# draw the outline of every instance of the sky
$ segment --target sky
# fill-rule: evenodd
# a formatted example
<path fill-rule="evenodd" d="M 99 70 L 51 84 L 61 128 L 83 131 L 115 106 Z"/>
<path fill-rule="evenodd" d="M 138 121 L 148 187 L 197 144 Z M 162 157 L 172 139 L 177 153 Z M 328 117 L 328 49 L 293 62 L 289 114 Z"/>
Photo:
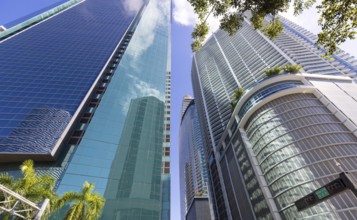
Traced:
<path fill-rule="evenodd" d="M 4 26 L 8 28 L 32 17 L 38 14 L 56 6 L 66 1 L 67 0 L 0 0 L 0 26 Z"/>
<path fill-rule="evenodd" d="M 182 100 L 184 95 L 193 95 L 191 83 L 191 70 L 192 54 L 190 45 L 191 39 L 191 33 L 194 27 L 188 26 L 184 26 L 176 22 L 172 22 L 172 81 L 171 120 L 171 192 L 171 220 L 179 220 L 180 218 L 179 184 L 178 155 L 178 139 L 180 119 Z"/>
<path fill-rule="evenodd" d="M 172 98 L 171 102 L 172 106 L 171 115 L 172 120 L 171 129 L 171 149 L 172 147 L 171 157 L 171 220 L 180 220 L 179 184 L 178 157 L 178 140 L 180 116 L 183 95 L 193 95 L 191 84 L 191 70 L 192 54 L 190 46 L 191 40 L 191 33 L 194 25 L 197 19 L 190 4 L 185 0 L 173 0 L 172 23 Z M 59 4 L 65 0 L 0 0 L 0 25 L 12 24 L 20 18 L 25 18 L 54 5 Z M 306 28 L 313 33 L 317 34 L 320 30 L 317 24 L 318 15 L 315 8 L 313 8 L 296 17 L 293 16 L 291 11 L 282 15 L 287 18 Z M 352 41 L 348 41 L 340 47 L 357 58 L 357 40 Z M 208 20 L 211 28 L 211 32 L 219 28 L 219 23 L 216 19 L 210 18 Z M 126 1 L 141 2 L 141 0 L 124 0 Z"/>

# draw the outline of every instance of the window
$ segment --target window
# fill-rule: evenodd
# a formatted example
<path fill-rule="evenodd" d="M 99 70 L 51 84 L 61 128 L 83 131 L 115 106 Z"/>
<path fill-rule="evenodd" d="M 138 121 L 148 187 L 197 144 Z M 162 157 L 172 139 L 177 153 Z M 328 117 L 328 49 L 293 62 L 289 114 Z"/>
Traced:
<path fill-rule="evenodd" d="M 99 87 L 98 86 L 96 93 L 97 94 L 103 94 L 105 91 L 105 87 L 101 87 L 103 86 Z"/>
<path fill-rule="evenodd" d="M 164 154 L 164 156 L 170 156 L 170 148 L 169 147 L 165 147 L 163 148 Z"/>
<path fill-rule="evenodd" d="M 168 161 L 162 163 L 163 173 L 165 174 L 169 174 L 170 172 L 170 162 L 166 162 Z"/>
<path fill-rule="evenodd" d="M 165 135 L 164 141 L 166 142 L 170 142 L 170 135 Z"/>
<path fill-rule="evenodd" d="M 79 144 L 79 143 L 85 132 L 85 130 L 75 130 L 73 133 L 71 138 L 69 139 L 68 144 L 71 145 L 75 145 Z"/>
<path fill-rule="evenodd" d="M 99 104 L 100 100 L 95 98 L 91 99 L 91 100 L 89 104 L 89 107 L 95 107 Z"/>
<path fill-rule="evenodd" d="M 84 113 L 81 118 L 80 121 L 80 123 L 89 123 L 89 122 L 93 115 L 93 113 L 92 113 L 86 112 L 88 113 Z"/>

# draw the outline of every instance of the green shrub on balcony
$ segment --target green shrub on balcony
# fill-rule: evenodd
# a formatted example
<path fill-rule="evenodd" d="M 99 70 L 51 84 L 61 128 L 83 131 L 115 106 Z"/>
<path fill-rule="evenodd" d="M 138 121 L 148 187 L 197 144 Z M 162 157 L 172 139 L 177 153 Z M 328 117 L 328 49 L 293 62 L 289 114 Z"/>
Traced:
<path fill-rule="evenodd" d="M 240 99 L 243 95 L 244 94 L 244 90 L 243 88 L 239 88 L 235 90 L 232 97 L 232 101 L 231 101 L 230 105 L 232 109 L 233 111 L 235 107 Z"/>
<path fill-rule="evenodd" d="M 266 76 L 270 77 L 274 76 L 279 75 L 282 73 L 282 68 L 278 66 L 270 68 L 269 68 L 265 70 L 265 72 Z"/>
<path fill-rule="evenodd" d="M 283 68 L 284 72 L 287 73 L 295 74 L 299 72 L 300 71 L 302 67 L 300 65 L 286 64 Z"/>

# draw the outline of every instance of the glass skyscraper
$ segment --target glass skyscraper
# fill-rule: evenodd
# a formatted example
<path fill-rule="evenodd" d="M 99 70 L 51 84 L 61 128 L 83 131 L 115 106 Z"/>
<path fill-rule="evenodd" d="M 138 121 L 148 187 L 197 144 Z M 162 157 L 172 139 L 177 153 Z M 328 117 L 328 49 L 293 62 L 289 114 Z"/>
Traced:
<path fill-rule="evenodd" d="M 89 0 L 81 3 L 60 13 L 45 21 L 29 28 L 21 33 L 4 39 L 0 45 L 1 84 L 2 88 L 1 93 L 1 138 L 9 138 L 12 130 L 29 132 L 28 137 L 32 135 L 34 130 L 41 133 L 40 127 L 32 130 L 20 127 L 25 123 L 21 123 L 35 111 L 39 113 L 49 111 L 66 111 L 71 116 L 69 121 L 66 116 L 64 120 L 65 125 L 73 124 L 80 111 L 86 97 L 91 91 L 111 55 L 134 19 L 135 15 L 126 13 L 123 5 L 113 1 L 95 1 Z M 45 160 L 54 160 L 61 148 L 59 141 L 45 148 L 52 137 L 44 136 L 36 147 L 32 146 L 33 152 L 30 156 Z M 7 155 L 0 161 L 5 162 L 23 160 L 15 155 L 25 152 L 10 149 L 23 144 L 12 143 L 10 148 L 5 144 L 1 145 L 1 155 Z M 54 138 L 60 141 L 66 132 L 63 126 L 53 128 L 55 133 L 62 134 Z M 41 116 L 36 121 L 41 121 Z M 89 15 L 85 16 L 88 11 Z"/>
<path fill-rule="evenodd" d="M 2 32 L 0 46 L 1 99 L 0 110 L 0 169 L 15 174 L 19 163 L 26 159 L 35 159 L 39 172 L 53 175 L 58 179 L 57 190 L 59 194 L 80 189 L 84 181 L 94 182 L 97 191 L 107 199 L 102 219 L 169 219 L 170 181 L 170 66 L 169 58 L 170 50 L 170 0 L 156 0 L 144 1 L 137 10 L 133 9 L 130 1 L 112 0 L 87 0 L 67 2 L 47 12 L 45 17 L 39 17 L 26 21 L 18 28 L 9 32 Z"/>
<path fill-rule="evenodd" d="M 201 130 L 197 113 L 197 110 L 193 98 L 189 96 L 184 96 L 182 104 L 182 114 L 181 119 L 179 140 L 180 186 L 181 220 L 211 220 L 211 211 L 208 195 L 208 175 L 205 156 L 202 139 Z"/>
<path fill-rule="evenodd" d="M 210 37 L 199 52 L 194 55 L 192 65 L 192 80 L 195 99 L 204 136 L 204 140 L 207 144 L 205 149 L 210 175 L 210 184 L 213 188 L 211 197 L 215 199 L 214 205 L 217 219 L 270 219 L 323 218 L 338 218 L 347 219 L 354 211 L 346 212 L 335 201 L 332 206 L 322 204 L 305 212 L 298 214 L 292 203 L 296 199 L 312 191 L 337 176 L 339 171 L 333 168 L 333 162 L 338 157 L 336 164 L 351 164 L 350 159 L 354 161 L 357 151 L 348 151 L 348 159 L 334 154 L 340 153 L 335 147 L 348 142 L 356 148 L 355 131 L 351 125 L 344 124 L 346 119 L 334 115 L 336 110 L 331 109 L 333 100 L 321 100 L 326 91 L 312 83 L 314 77 L 286 78 L 282 80 L 267 80 L 264 72 L 268 68 L 289 64 L 300 64 L 304 73 L 325 75 L 316 77 L 318 82 L 329 81 L 331 86 L 343 80 L 343 86 L 352 86 L 351 79 L 342 77 L 356 77 L 356 60 L 343 52 L 334 55 L 334 60 L 325 60 L 321 56 L 324 52 L 313 44 L 315 38 L 311 33 L 281 17 L 284 28 L 283 33 L 272 42 L 260 32 L 253 29 L 248 20 L 244 20 L 243 25 L 234 36 L 230 36 L 220 29 Z M 292 144 L 299 141 L 305 134 L 288 133 L 295 127 L 307 130 L 314 124 L 324 124 L 320 127 L 309 130 L 309 134 L 317 136 L 319 141 L 308 139 L 303 143 L 314 149 L 322 149 L 326 146 L 332 146 L 319 156 L 306 156 L 308 149 Z M 234 91 L 238 88 L 245 88 L 246 92 L 232 114 L 230 103 Z M 344 195 L 335 199 L 344 201 L 345 207 L 355 211 L 354 198 Z M 342 132 L 347 137 L 334 137 L 329 141 L 319 142 L 331 132 Z M 353 108 L 345 105 L 338 109 L 344 114 L 351 112 Z M 300 107 L 304 110 L 290 113 L 286 118 L 282 113 Z M 302 124 L 287 124 L 294 118 Z M 306 104 L 299 104 L 292 100 L 306 100 Z M 343 171 L 353 171 L 353 167 L 342 167 Z M 338 93 L 345 99 L 354 95 Z M 250 115 L 255 112 L 262 112 L 255 117 Z M 301 120 L 307 115 L 311 115 L 311 119 Z M 271 133 L 265 133 L 259 129 L 266 129 Z M 324 118 L 320 114 L 327 114 L 329 118 Z M 251 125 L 253 134 L 248 131 Z M 280 93 L 280 100 L 275 93 Z M 349 120 L 354 118 L 350 113 Z M 279 106 L 284 109 L 278 111 Z M 274 112 L 274 116 L 267 115 Z M 273 170 L 280 165 L 280 169 Z M 318 110 L 320 106 L 325 109 Z M 265 165 L 268 160 L 270 165 Z M 279 141 L 279 147 L 275 141 Z M 335 78 L 331 76 L 342 76 Z M 242 121 L 246 117 L 247 121 Z"/>

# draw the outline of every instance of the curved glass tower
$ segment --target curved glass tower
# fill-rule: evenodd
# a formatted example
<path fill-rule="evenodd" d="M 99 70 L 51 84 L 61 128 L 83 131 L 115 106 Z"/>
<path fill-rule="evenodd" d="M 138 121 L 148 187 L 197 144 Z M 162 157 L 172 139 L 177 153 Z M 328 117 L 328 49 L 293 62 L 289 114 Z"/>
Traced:
<path fill-rule="evenodd" d="M 196 107 L 193 98 L 185 95 L 182 105 L 182 113 L 179 139 L 180 187 L 181 218 L 182 219 L 192 219 L 209 220 L 211 219 L 210 206 L 208 196 L 208 174 L 206 166 L 206 161 L 204 152 L 200 126 Z"/>
<path fill-rule="evenodd" d="M 354 91 L 357 87 L 349 77 L 328 77 L 320 75 L 314 76 L 305 73 L 304 75 L 289 75 L 274 77 L 261 83 L 243 96 L 233 114 L 223 135 L 224 139 L 219 144 L 219 150 L 220 164 L 226 189 L 232 188 L 234 192 L 238 191 L 240 182 L 246 190 L 245 196 L 238 197 L 239 193 L 227 194 L 229 205 L 236 198 L 240 212 L 246 214 L 248 209 L 243 209 L 242 203 L 249 203 L 256 219 L 349 219 L 357 210 L 357 199 L 351 191 L 346 191 L 324 202 L 303 211 L 298 212 L 294 202 L 313 191 L 337 178 L 340 172 L 349 172 L 353 181 L 357 180 L 356 168 L 357 154 L 356 119 L 351 112 L 357 105 L 355 99 L 356 95 Z M 226 166 L 235 155 L 238 162 L 232 162 L 235 166 Z M 237 182 L 233 181 L 233 176 L 241 173 L 241 180 Z"/>

